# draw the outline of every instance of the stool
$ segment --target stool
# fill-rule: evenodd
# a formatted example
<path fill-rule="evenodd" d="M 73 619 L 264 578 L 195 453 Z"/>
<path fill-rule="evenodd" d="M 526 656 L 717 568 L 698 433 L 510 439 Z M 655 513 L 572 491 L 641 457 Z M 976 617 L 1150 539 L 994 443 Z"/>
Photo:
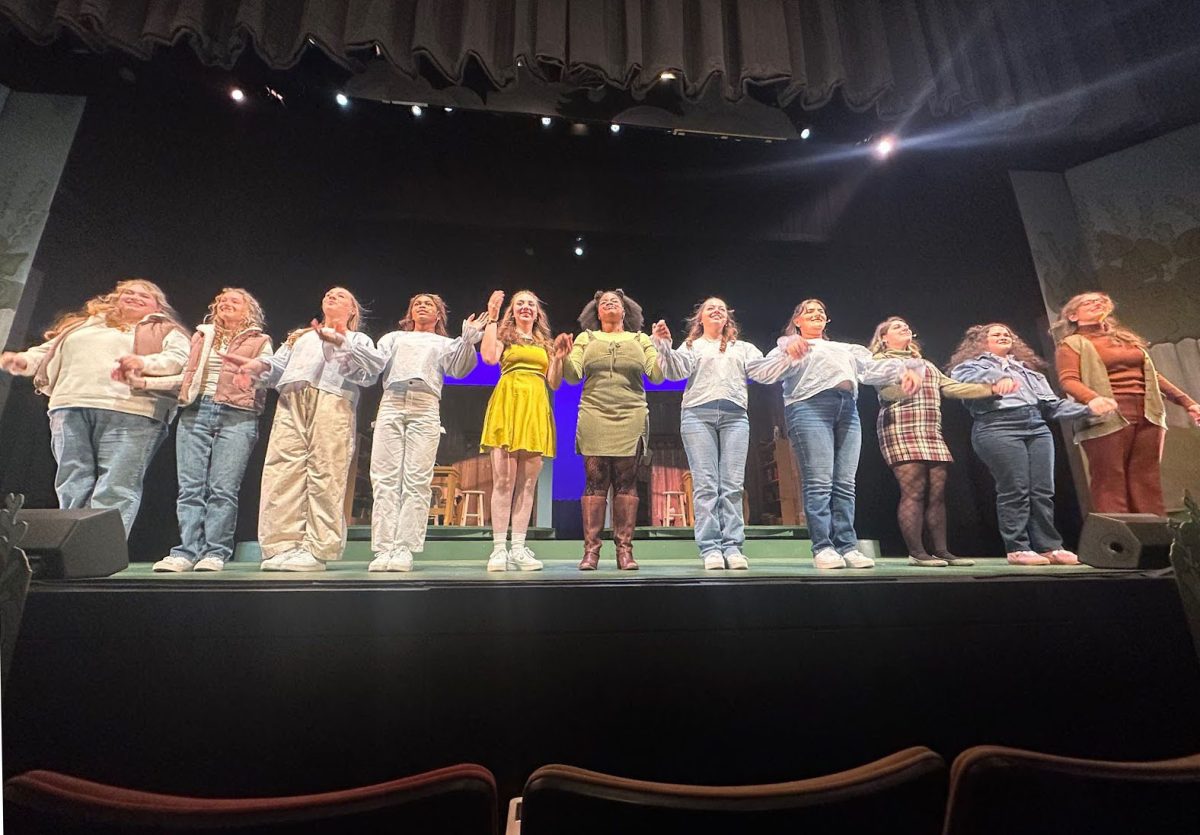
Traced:
<path fill-rule="evenodd" d="M 457 469 L 452 467 L 435 467 L 431 487 L 431 503 L 428 513 L 428 523 L 435 525 L 448 525 L 453 524 L 454 508 L 457 501 L 459 492 L 458 488 L 459 476 Z"/>
<path fill-rule="evenodd" d="M 675 526 L 678 519 L 678 526 L 687 526 L 687 512 L 685 494 L 681 491 L 663 491 L 662 495 L 664 499 L 664 517 L 663 522 L 664 526 Z"/>
<path fill-rule="evenodd" d="M 469 521 L 473 524 L 482 528 L 485 524 L 485 518 L 484 503 L 485 491 L 479 490 L 460 490 L 459 493 L 462 498 L 459 521 L 459 525 L 467 525 Z M 474 509 L 471 508 L 474 501 Z"/>

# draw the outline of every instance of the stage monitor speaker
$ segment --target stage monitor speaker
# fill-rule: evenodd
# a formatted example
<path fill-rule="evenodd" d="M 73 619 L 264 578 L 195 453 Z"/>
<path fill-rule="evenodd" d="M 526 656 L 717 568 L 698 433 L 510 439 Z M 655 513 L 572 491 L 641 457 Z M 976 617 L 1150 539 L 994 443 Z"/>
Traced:
<path fill-rule="evenodd" d="M 28 557 L 34 580 L 106 577 L 129 566 L 128 551 L 125 532 L 119 511 L 112 509 L 78 509 L 72 510 L 34 509 L 19 511 L 17 519 L 28 523 L 28 530 L 19 544 Z"/>
<path fill-rule="evenodd" d="M 1170 567 L 1169 553 L 1172 540 L 1172 535 L 1167 519 L 1151 514 L 1089 514 L 1084 524 L 1080 540 L 1078 555 L 1083 563 L 1098 568 L 1135 569 L 1157 569 Z"/>

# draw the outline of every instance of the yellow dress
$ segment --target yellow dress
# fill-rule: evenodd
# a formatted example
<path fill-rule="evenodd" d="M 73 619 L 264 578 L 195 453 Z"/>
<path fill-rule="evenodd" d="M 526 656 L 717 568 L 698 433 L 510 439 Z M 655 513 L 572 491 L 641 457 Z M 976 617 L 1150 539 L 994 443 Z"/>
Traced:
<path fill-rule="evenodd" d="M 484 419 L 480 449 L 484 452 L 493 447 L 500 447 L 511 451 L 527 451 L 553 458 L 555 451 L 555 426 L 547 389 L 546 376 L 549 365 L 549 357 L 545 348 L 531 344 L 510 344 L 504 350 L 501 357 L 501 376 L 491 395 Z"/>

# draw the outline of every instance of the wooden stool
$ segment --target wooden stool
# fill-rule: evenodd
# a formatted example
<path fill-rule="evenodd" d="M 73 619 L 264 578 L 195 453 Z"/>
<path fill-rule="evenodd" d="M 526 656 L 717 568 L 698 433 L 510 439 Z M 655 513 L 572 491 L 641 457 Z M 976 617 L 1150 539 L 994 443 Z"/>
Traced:
<path fill-rule="evenodd" d="M 462 498 L 458 525 L 466 526 L 469 520 L 472 524 L 482 527 L 485 525 L 485 515 L 484 506 L 485 490 L 460 490 L 459 494 Z M 472 510 L 473 499 L 476 504 Z"/>
<path fill-rule="evenodd" d="M 663 491 L 664 505 L 664 517 L 663 522 L 664 526 L 675 526 L 678 519 L 678 526 L 687 526 L 687 510 L 685 493 L 681 491 Z"/>
<path fill-rule="evenodd" d="M 448 525 L 454 523 L 454 510 L 458 497 L 459 472 L 453 467 L 435 467 L 431 487 L 431 503 L 428 514 L 429 523 L 435 525 Z"/>

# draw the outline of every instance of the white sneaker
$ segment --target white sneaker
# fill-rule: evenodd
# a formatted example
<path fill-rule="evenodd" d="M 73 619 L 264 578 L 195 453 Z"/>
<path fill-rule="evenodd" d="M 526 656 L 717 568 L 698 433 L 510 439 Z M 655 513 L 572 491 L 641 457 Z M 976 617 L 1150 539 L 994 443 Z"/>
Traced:
<path fill-rule="evenodd" d="M 413 564 L 413 556 L 411 552 L 403 548 L 393 554 L 388 567 L 388 571 L 395 572 L 408 572 L 412 570 Z"/>
<path fill-rule="evenodd" d="M 824 548 L 815 554 L 813 558 L 814 567 L 818 569 L 841 569 L 846 567 L 846 560 L 832 548 Z"/>
<path fill-rule="evenodd" d="M 543 569 L 543 563 L 535 558 L 534 552 L 524 545 L 514 547 L 509 553 L 506 567 L 510 570 L 535 571 Z"/>
<path fill-rule="evenodd" d="M 208 571 L 222 571 L 225 563 L 218 557 L 209 555 L 203 558 L 194 565 L 194 570 L 203 572 Z"/>
<path fill-rule="evenodd" d="M 749 566 L 747 557 L 739 552 L 725 556 L 725 560 L 729 570 L 747 570 Z"/>
<path fill-rule="evenodd" d="M 506 571 L 508 567 L 508 552 L 505 544 L 500 544 L 495 546 L 487 562 L 487 571 L 491 572 L 500 571 Z"/>
<path fill-rule="evenodd" d="M 272 557 L 263 559 L 260 564 L 260 570 L 267 571 L 277 571 L 282 570 L 283 563 L 300 552 L 298 549 L 291 549 L 280 553 Z"/>
<path fill-rule="evenodd" d="M 723 570 L 726 568 L 724 558 L 720 553 L 709 553 L 703 557 L 703 566 L 705 570 Z"/>
<path fill-rule="evenodd" d="M 370 572 L 384 572 L 388 570 L 391 557 L 391 553 L 382 553 L 375 557 L 369 564 L 367 570 Z"/>
<path fill-rule="evenodd" d="M 294 572 L 305 572 L 326 571 L 326 563 L 307 552 L 301 551 L 289 557 L 281 566 L 279 570 Z"/>
<path fill-rule="evenodd" d="M 156 562 L 151 569 L 155 572 L 174 572 L 176 573 L 190 571 L 193 569 L 193 563 L 185 557 L 173 555 L 169 555 L 163 559 Z"/>
<path fill-rule="evenodd" d="M 863 554 L 856 549 L 854 549 L 842 555 L 845 562 L 850 568 L 859 569 L 865 569 L 872 568 L 876 565 L 873 559 Z"/>

